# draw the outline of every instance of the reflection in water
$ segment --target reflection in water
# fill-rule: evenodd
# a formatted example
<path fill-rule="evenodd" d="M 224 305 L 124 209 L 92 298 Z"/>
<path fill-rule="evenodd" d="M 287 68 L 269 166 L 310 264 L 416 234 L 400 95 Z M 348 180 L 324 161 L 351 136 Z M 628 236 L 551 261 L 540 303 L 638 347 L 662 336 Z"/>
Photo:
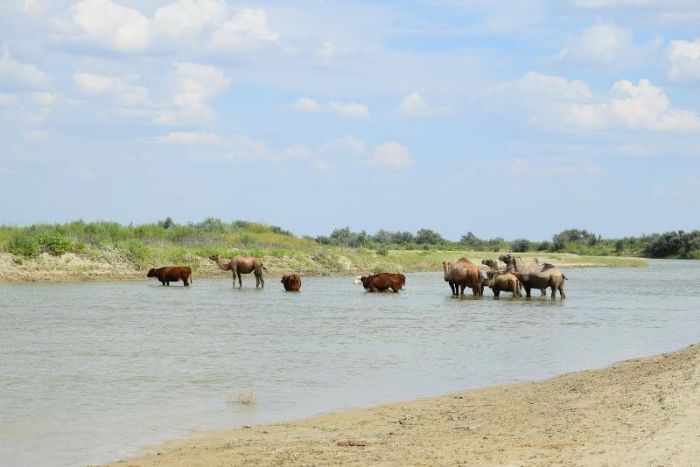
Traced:
<path fill-rule="evenodd" d="M 137 453 L 140 446 L 187 434 L 191 430 L 296 418 L 327 410 L 401 400 L 500 383 L 540 378 L 567 371 L 603 366 L 622 359 L 673 350 L 700 340 L 699 291 L 685 284 L 700 284 L 700 264 L 693 262 L 658 262 L 645 269 L 567 269 L 566 300 L 534 296 L 530 299 L 494 298 L 488 289 L 483 297 L 453 299 L 441 273 L 407 274 L 407 288 L 399 294 L 369 294 L 353 284 L 353 278 L 305 278 L 301 294 L 285 293 L 277 280 L 269 280 L 265 290 L 256 290 L 249 280 L 242 290 L 231 288 L 230 277 L 214 280 L 198 279 L 189 289 L 181 286 L 162 287 L 152 282 L 132 282 L 0 285 L 0 401 L 0 456 L 7 465 L 70 465 L 104 461 Z"/>

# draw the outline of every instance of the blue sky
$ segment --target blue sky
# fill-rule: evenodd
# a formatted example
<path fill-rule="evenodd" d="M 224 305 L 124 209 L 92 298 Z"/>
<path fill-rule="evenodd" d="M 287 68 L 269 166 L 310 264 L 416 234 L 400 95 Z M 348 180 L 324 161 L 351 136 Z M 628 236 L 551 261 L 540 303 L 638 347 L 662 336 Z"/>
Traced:
<path fill-rule="evenodd" d="M 210 216 L 275 223 L 300 235 L 328 234 L 336 226 L 368 231 L 431 228 L 454 240 L 469 230 L 482 237 L 546 239 L 566 228 L 584 228 L 609 237 L 700 227 L 700 2 L 688 0 L 523 0 L 307 1 L 227 2 L 223 0 L 44 0 L 0 1 L 0 223 L 18 225 L 79 219 L 145 223 L 171 216 L 177 222 L 199 221 Z"/>

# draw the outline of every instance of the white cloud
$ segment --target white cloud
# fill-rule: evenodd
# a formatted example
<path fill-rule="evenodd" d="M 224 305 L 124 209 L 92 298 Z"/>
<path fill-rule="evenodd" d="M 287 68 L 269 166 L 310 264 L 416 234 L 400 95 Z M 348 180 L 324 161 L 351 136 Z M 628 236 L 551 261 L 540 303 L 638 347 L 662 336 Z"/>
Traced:
<path fill-rule="evenodd" d="M 213 118 L 214 112 L 210 105 L 209 101 L 229 87 L 230 81 L 221 70 L 213 66 L 190 63 L 175 63 L 175 70 L 174 85 L 175 91 L 171 101 L 178 110 L 177 120 L 207 120 Z"/>
<path fill-rule="evenodd" d="M 517 158 L 506 161 L 505 166 L 507 171 L 512 175 L 520 177 L 525 176 L 550 177 L 591 176 L 598 176 L 605 173 L 603 169 L 599 166 L 594 164 L 563 164 L 551 162 L 545 163 L 539 162 L 536 167 L 533 167 L 530 161 L 525 159 Z"/>
<path fill-rule="evenodd" d="M 450 110 L 446 107 L 438 107 L 432 106 L 419 92 L 412 92 L 404 97 L 401 101 L 398 107 L 398 111 L 404 115 L 413 116 L 422 116 L 424 117 L 440 115 L 444 114 Z"/>
<path fill-rule="evenodd" d="M 636 85 L 627 80 L 616 81 L 607 96 L 594 96 L 587 84 L 580 81 L 570 81 L 562 77 L 528 73 L 517 81 L 495 86 L 487 95 L 496 102 L 505 99 L 526 113 L 530 123 L 549 129 L 596 130 L 627 129 L 632 130 L 669 131 L 690 131 L 700 129 L 700 117 L 694 112 L 673 107 L 668 97 L 661 88 L 655 86 L 645 79 L 640 80 Z"/>
<path fill-rule="evenodd" d="M 294 109 L 305 112 L 314 113 L 330 112 L 343 117 L 352 118 L 363 118 L 369 116 L 369 110 L 367 106 L 357 103 L 347 103 L 336 101 L 330 101 L 324 104 L 310 98 L 302 97 L 297 100 L 293 105 Z"/>
<path fill-rule="evenodd" d="M 337 114 L 344 117 L 355 118 L 360 118 L 369 116 L 369 112 L 368 108 L 364 105 L 356 103 L 347 103 L 332 101 L 327 104 L 331 110 Z"/>
<path fill-rule="evenodd" d="M 687 131 L 700 129 L 700 118 L 692 111 L 674 108 L 670 105 L 670 101 L 662 89 L 652 85 L 648 80 L 643 79 L 636 85 L 626 80 L 616 82 L 612 87 L 610 99 L 595 106 L 595 111 L 599 113 L 614 126 L 620 126 L 630 129 L 642 129 L 662 131 L 674 130 Z"/>
<path fill-rule="evenodd" d="M 368 165 L 393 169 L 406 169 L 413 166 L 414 162 L 406 148 L 397 142 L 387 142 L 374 147 L 373 154 L 371 158 L 367 161 Z"/>
<path fill-rule="evenodd" d="M 223 138 L 217 137 L 217 142 L 207 143 L 208 146 L 206 152 L 192 152 L 187 156 L 190 160 L 198 162 L 239 162 L 249 160 L 258 160 L 269 156 L 269 152 L 264 141 L 260 140 L 256 140 L 244 135 L 234 135 Z M 208 136 L 205 138 L 214 138 Z"/>
<path fill-rule="evenodd" d="M 203 131 L 192 131 L 190 132 L 182 131 L 180 132 L 171 132 L 164 136 L 153 138 L 151 141 L 155 143 L 164 144 L 189 145 L 214 145 L 222 143 L 223 140 L 215 133 Z"/>
<path fill-rule="evenodd" d="M 226 4 L 224 0 L 178 0 L 157 9 L 154 15 L 153 25 L 157 34 L 171 39 L 180 40 L 196 38 L 206 27 L 213 27 L 221 23 L 226 17 L 228 13 Z"/>
<path fill-rule="evenodd" d="M 316 101 L 309 98 L 304 97 L 299 99 L 294 103 L 293 107 L 297 110 L 314 113 L 319 113 L 324 110 L 322 105 Z"/>
<path fill-rule="evenodd" d="M 668 57 L 670 64 L 669 74 L 673 79 L 694 78 L 700 78 L 700 38 L 694 41 L 674 40 L 668 45 Z"/>
<path fill-rule="evenodd" d="M 24 89 L 31 89 L 44 88 L 48 86 L 50 81 L 49 75 L 42 71 L 32 64 L 22 63 L 17 61 L 12 58 L 6 46 L 3 49 L 3 54 L 0 58 L 0 86 L 5 87 Z"/>
<path fill-rule="evenodd" d="M 356 156 L 364 154 L 365 150 L 365 145 L 363 141 L 351 135 L 345 135 L 345 136 L 324 144 L 320 146 L 318 152 L 323 155 L 331 155 L 335 154 L 346 155 L 356 155 Z"/>
<path fill-rule="evenodd" d="M 0 93 L 0 120 L 9 120 L 13 122 L 18 122 L 25 126 L 34 127 L 40 126 L 44 124 L 46 119 L 55 107 L 58 101 L 58 95 L 46 92 L 31 92 L 29 93 Z M 26 135 L 35 134 L 38 130 L 31 129 L 24 132 Z"/>
<path fill-rule="evenodd" d="M 279 33 L 271 29 L 268 23 L 267 12 L 263 9 L 242 9 L 237 12 L 229 19 L 221 24 L 212 34 L 210 44 L 215 50 L 231 50 L 235 51 L 255 48 L 259 46 L 277 42 L 279 38 Z"/>
<path fill-rule="evenodd" d="M 568 43 L 560 52 L 560 58 L 583 62 L 603 64 L 617 63 L 629 60 L 631 54 L 635 54 L 634 34 L 631 29 L 618 27 L 612 24 L 598 23 L 585 29 L 578 35 L 569 39 Z"/>
<path fill-rule="evenodd" d="M 83 72 L 76 72 L 73 76 L 73 82 L 80 90 L 88 94 L 109 96 L 116 100 L 120 105 L 133 106 L 147 104 L 149 100 L 149 92 L 147 88 L 134 84 L 139 78 L 135 76 L 119 76 L 99 75 Z"/>
<path fill-rule="evenodd" d="M 72 23 L 88 38 L 104 45 L 113 50 L 124 52 L 131 52 L 145 50 L 149 45 L 151 33 L 151 25 L 149 20 L 138 10 L 124 7 L 109 0 L 82 0 L 73 5 L 71 12 Z"/>

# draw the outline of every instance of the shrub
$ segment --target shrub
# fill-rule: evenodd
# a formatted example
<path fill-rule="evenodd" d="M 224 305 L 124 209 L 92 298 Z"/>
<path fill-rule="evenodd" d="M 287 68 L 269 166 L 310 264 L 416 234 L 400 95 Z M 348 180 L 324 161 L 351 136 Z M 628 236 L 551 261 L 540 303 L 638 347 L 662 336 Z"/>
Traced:
<path fill-rule="evenodd" d="M 150 249 L 141 242 L 137 240 L 130 240 L 126 243 L 125 247 L 128 257 L 137 267 L 139 269 L 147 264 L 151 257 Z"/>
<path fill-rule="evenodd" d="M 52 255 L 56 256 L 60 256 L 71 250 L 72 242 L 70 239 L 61 235 L 46 235 L 39 237 L 38 241 L 42 249 Z"/>
<path fill-rule="evenodd" d="M 7 251 L 14 254 L 29 257 L 36 256 L 40 251 L 40 246 L 36 238 L 20 234 L 13 237 L 8 244 Z"/>
<path fill-rule="evenodd" d="M 526 239 L 521 238 L 519 239 L 513 240 L 511 243 L 511 248 L 513 252 L 526 252 L 530 249 L 531 245 L 530 241 Z"/>
<path fill-rule="evenodd" d="M 388 249 L 385 245 L 381 245 L 376 249 L 376 253 L 381 256 L 387 256 L 389 251 Z"/>

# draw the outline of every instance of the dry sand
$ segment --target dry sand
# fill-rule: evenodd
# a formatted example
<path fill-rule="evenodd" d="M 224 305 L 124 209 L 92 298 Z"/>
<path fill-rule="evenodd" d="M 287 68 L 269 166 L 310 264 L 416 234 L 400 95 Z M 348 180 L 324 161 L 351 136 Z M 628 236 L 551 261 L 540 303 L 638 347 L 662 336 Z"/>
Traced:
<path fill-rule="evenodd" d="M 543 381 L 486 388 L 447 396 L 328 414 L 299 421 L 204 433 L 152 449 L 142 458 L 124 461 L 116 465 L 140 466 L 151 465 L 185 466 L 282 465 L 596 465 L 664 465 L 683 466 L 700 465 L 700 376 L 698 364 L 700 345 L 696 344 L 679 352 L 620 363 L 606 369 L 568 374 Z"/>

